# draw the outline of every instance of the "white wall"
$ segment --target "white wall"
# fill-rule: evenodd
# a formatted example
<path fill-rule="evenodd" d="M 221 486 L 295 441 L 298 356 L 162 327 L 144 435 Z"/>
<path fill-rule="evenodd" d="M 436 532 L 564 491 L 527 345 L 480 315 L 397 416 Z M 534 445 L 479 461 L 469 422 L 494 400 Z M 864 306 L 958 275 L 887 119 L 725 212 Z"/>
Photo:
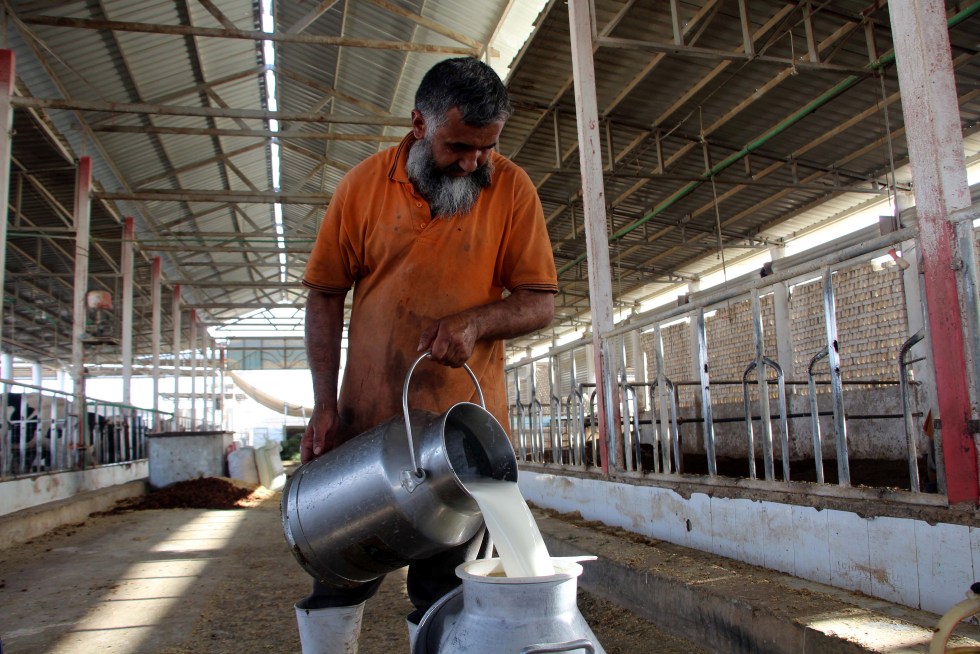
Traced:
<path fill-rule="evenodd" d="M 711 497 L 703 493 L 692 493 L 688 500 L 671 489 L 557 475 L 522 469 L 518 481 L 524 498 L 538 506 L 562 512 L 578 511 L 586 520 L 595 520 L 649 537 L 708 552 L 916 608 L 942 614 L 964 598 L 969 585 L 980 578 L 980 527 L 940 523 L 931 525 L 921 520 L 889 517 L 863 517 L 851 512 L 791 505 L 768 501 Z"/>
<path fill-rule="evenodd" d="M 148 464 L 145 459 L 135 462 L 105 465 L 87 470 L 62 472 L 37 475 L 0 482 L 0 516 L 51 502 L 70 498 L 78 493 L 102 489 L 148 477 Z"/>

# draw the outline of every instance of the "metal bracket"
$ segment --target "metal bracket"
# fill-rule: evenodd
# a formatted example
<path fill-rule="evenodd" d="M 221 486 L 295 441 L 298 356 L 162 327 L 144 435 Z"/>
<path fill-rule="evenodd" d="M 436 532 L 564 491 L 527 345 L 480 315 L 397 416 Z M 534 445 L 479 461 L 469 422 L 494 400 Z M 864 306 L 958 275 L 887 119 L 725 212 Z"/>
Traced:
<path fill-rule="evenodd" d="M 402 486 L 408 493 L 412 493 L 425 479 L 426 476 L 424 470 L 419 469 L 417 474 L 409 470 L 403 470 L 400 474 L 400 482 Z"/>
<path fill-rule="evenodd" d="M 948 219 L 952 222 L 956 223 L 963 222 L 972 222 L 975 220 L 980 219 L 980 212 L 972 207 L 967 207 L 967 208 L 956 211 L 950 213 Z"/>
<path fill-rule="evenodd" d="M 975 435 L 980 434 L 980 419 L 970 419 L 966 421 L 966 428 L 968 434 Z M 942 427 L 942 422 L 940 418 L 933 418 L 933 426 L 936 431 L 941 431 Z"/>

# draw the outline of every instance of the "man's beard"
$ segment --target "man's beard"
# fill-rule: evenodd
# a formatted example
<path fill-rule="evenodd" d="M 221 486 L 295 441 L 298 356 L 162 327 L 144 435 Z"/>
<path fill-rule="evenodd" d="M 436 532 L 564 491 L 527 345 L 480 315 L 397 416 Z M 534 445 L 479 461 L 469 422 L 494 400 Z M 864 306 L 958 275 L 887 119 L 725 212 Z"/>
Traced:
<path fill-rule="evenodd" d="M 490 158 L 471 174 L 459 177 L 451 176 L 446 173 L 460 170 L 455 164 L 447 170 L 440 170 L 433 159 L 430 139 L 415 142 L 411 147 L 406 166 L 410 177 L 416 189 L 427 201 L 434 216 L 447 217 L 467 214 L 476 202 L 482 190 L 490 185 L 493 170 Z"/>

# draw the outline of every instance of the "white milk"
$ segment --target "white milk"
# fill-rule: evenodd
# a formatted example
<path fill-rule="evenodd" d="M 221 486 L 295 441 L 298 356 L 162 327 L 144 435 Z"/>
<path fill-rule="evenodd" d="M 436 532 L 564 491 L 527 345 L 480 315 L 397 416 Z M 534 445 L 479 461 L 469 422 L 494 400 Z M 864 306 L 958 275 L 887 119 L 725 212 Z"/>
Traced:
<path fill-rule="evenodd" d="M 553 575 L 555 571 L 550 556 L 533 517 L 520 491 L 517 483 L 503 480 L 483 480 L 464 483 L 466 488 L 478 503 L 507 577 L 529 577 Z"/>

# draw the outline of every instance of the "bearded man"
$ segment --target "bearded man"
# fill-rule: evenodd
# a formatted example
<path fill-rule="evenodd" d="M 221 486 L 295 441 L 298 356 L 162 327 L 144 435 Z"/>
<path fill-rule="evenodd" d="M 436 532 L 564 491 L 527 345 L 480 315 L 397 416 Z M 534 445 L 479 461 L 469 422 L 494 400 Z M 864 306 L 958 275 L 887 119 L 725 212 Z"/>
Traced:
<path fill-rule="evenodd" d="M 474 58 L 442 60 L 426 73 L 416 93 L 411 132 L 398 146 L 373 155 L 350 171 L 338 185 L 321 226 L 302 282 L 309 289 L 306 310 L 306 347 L 317 402 L 301 444 L 304 464 L 402 412 L 402 388 L 408 369 L 422 352 L 431 351 L 431 358 L 418 364 L 409 391 L 408 406 L 441 413 L 460 401 L 479 401 L 472 382 L 462 366 L 466 363 L 480 382 L 487 408 L 503 426 L 507 423 L 503 341 L 541 329 L 551 324 L 557 279 L 551 246 L 536 190 L 525 172 L 495 150 L 511 108 L 505 87 L 490 67 Z M 336 628 L 336 648 L 303 641 L 303 654 L 353 651 L 364 601 L 377 591 L 381 578 L 356 587 L 334 588 L 315 582 L 313 594 L 297 604 L 297 619 L 342 619 L 344 626 Z M 460 583 L 454 572 L 456 564 L 474 559 L 485 545 L 482 532 L 470 544 L 409 566 L 407 592 L 417 610 L 410 618 L 409 631 L 429 606 Z M 343 383 L 337 392 L 346 293 L 354 288 Z"/>

